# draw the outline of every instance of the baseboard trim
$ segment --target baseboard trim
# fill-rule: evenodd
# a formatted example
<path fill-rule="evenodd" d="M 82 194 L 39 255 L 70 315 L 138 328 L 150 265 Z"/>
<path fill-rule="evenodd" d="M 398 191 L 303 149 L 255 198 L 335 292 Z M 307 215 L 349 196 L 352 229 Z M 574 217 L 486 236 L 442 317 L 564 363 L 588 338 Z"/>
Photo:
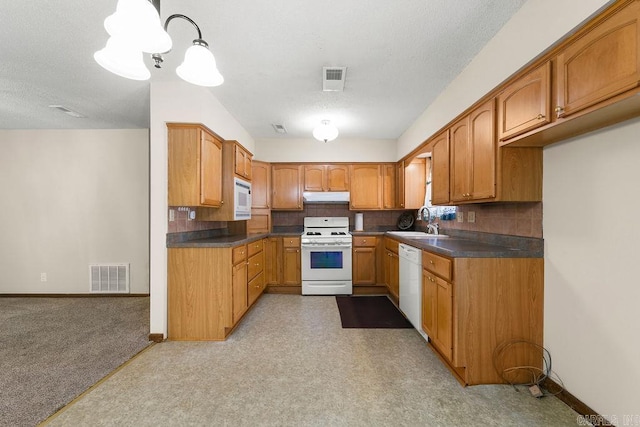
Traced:
<path fill-rule="evenodd" d="M 50 298 L 84 298 L 107 297 L 149 297 L 150 294 L 136 294 L 128 293 L 130 294 L 94 293 L 89 294 L 85 293 L 68 293 L 70 294 L 53 293 L 0 293 L 0 298 L 23 298 L 27 297 Z"/>
<path fill-rule="evenodd" d="M 148 338 L 150 342 L 151 341 L 156 343 L 160 343 L 164 341 L 164 335 L 160 333 L 150 333 Z"/>
<path fill-rule="evenodd" d="M 542 384 L 550 393 L 556 395 L 557 398 L 583 417 L 593 426 L 615 426 L 603 416 L 599 414 L 579 399 L 570 393 L 557 383 L 549 378 L 546 378 Z"/>

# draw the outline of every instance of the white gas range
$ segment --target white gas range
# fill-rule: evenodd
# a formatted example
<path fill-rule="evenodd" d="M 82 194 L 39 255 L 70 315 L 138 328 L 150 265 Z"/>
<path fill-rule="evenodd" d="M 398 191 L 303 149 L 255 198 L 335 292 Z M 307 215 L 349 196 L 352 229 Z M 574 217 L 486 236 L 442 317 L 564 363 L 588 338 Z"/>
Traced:
<path fill-rule="evenodd" d="M 304 217 L 304 230 L 301 237 L 302 295 L 325 295 L 352 294 L 352 237 L 349 231 L 349 217 Z"/>

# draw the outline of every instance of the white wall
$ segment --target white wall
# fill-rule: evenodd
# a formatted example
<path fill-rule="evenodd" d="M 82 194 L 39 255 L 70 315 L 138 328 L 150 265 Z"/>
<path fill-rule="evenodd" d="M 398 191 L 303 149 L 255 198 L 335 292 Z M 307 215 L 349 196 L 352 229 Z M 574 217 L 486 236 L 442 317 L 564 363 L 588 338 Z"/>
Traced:
<path fill-rule="evenodd" d="M 148 210 L 148 155 L 149 133 L 145 130 L 0 130 L 0 191 L 3 201 L 0 211 L 0 293 L 89 293 L 89 263 L 130 263 L 130 292 L 135 293 L 149 293 Z M 41 272 L 47 273 L 47 282 L 40 282 Z"/>
<path fill-rule="evenodd" d="M 153 82 L 151 86 L 150 103 L 151 107 L 150 126 L 150 177 L 151 181 L 150 192 L 150 252 L 151 262 L 150 273 L 151 279 L 150 318 L 150 332 L 166 335 L 167 331 L 167 260 L 166 249 L 168 184 L 167 177 L 167 135 L 166 122 L 179 122 L 202 123 L 223 138 L 229 140 L 236 140 L 250 151 L 255 152 L 255 143 L 253 139 L 220 103 L 212 93 L 216 90 L 199 87 L 183 82 Z"/>
<path fill-rule="evenodd" d="M 318 141 L 312 138 L 306 139 L 260 139 L 256 140 L 255 159 L 270 162 L 396 162 L 396 140 L 376 139 L 338 139 L 326 143 Z"/>
<path fill-rule="evenodd" d="M 553 368 L 561 377 L 569 391 L 599 413 L 624 426 L 624 415 L 639 415 L 640 400 L 637 388 L 640 383 L 640 323 L 638 319 L 640 296 L 640 281 L 637 270 L 639 261 L 640 227 L 638 220 L 640 209 L 637 186 L 640 181 L 640 145 L 637 138 L 640 133 L 640 120 L 636 119 L 613 127 L 550 146 L 544 150 L 544 213 L 543 226 L 545 238 L 545 344 L 553 358 Z"/>
<path fill-rule="evenodd" d="M 602 0 L 529 0 L 521 8 L 480 52 L 470 63 L 407 130 L 400 137 L 397 144 L 398 158 L 403 157 L 473 104 L 553 44 L 610 1 Z"/>

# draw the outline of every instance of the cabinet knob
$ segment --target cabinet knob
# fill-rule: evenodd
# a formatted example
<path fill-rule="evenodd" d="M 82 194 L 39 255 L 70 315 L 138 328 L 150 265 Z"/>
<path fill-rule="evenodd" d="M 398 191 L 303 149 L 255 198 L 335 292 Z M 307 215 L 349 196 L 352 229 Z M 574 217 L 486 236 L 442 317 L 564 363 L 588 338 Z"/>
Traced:
<path fill-rule="evenodd" d="M 299 252 L 299 250 L 296 250 L 296 252 Z"/>
<path fill-rule="evenodd" d="M 545 117 L 546 116 L 542 114 L 538 114 L 537 119 L 540 120 L 544 119 Z"/>
<path fill-rule="evenodd" d="M 221 205 L 225 203 L 224 202 L 222 199 L 221 204 Z"/>
<path fill-rule="evenodd" d="M 429 262 L 432 266 L 434 263 L 434 261 L 433 260 L 429 260 Z"/>

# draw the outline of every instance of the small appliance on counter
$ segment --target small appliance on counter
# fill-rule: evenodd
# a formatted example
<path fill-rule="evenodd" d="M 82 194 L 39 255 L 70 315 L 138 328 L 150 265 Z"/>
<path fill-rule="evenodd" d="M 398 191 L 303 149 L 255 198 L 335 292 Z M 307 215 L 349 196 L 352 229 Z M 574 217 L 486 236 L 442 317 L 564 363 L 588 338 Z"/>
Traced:
<path fill-rule="evenodd" d="M 415 221 L 415 214 L 411 211 L 404 211 L 399 217 L 397 222 L 397 226 L 399 230 L 403 230 L 403 231 L 412 229 L 414 225 Z"/>

